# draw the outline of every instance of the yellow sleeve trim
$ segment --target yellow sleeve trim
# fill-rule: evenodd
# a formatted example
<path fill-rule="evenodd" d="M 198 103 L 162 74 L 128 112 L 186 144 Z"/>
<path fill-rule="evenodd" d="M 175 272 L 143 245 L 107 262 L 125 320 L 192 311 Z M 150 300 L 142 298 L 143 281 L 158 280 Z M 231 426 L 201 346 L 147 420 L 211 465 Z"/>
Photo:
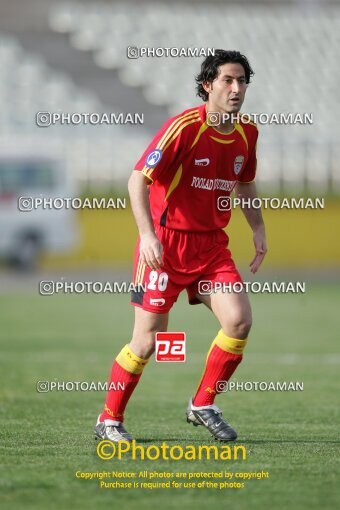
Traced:
<path fill-rule="evenodd" d="M 186 121 L 190 119 L 200 119 L 199 114 L 197 108 L 196 110 L 187 112 L 186 114 L 182 115 L 181 115 L 174 120 L 167 129 L 158 143 L 156 149 L 163 149 L 163 148 L 172 137 L 174 133 L 180 125 L 181 123 Z"/>
<path fill-rule="evenodd" d="M 141 172 L 145 177 L 151 181 L 152 184 L 155 181 L 148 175 L 148 171 L 147 167 L 144 167 L 142 171 Z"/>

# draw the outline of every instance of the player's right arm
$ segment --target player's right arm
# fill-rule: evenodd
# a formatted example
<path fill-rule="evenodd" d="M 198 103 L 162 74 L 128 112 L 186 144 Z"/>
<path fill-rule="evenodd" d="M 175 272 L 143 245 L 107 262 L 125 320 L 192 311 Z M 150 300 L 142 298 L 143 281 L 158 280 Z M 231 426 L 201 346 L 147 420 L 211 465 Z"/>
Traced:
<path fill-rule="evenodd" d="M 163 264 L 163 247 L 155 233 L 154 226 L 151 215 L 149 201 L 149 193 L 147 179 L 140 171 L 133 171 L 128 183 L 128 188 L 132 210 L 135 218 L 140 237 L 140 255 L 142 262 L 152 269 L 156 270 L 161 268 Z"/>
<path fill-rule="evenodd" d="M 183 149 L 185 145 L 182 141 L 183 132 L 186 127 L 194 123 L 200 123 L 200 117 L 197 109 L 192 109 L 167 120 L 163 126 L 156 134 L 137 163 L 129 180 L 129 190 L 131 203 L 134 215 L 140 235 L 140 253 L 142 261 L 152 269 L 161 269 L 163 262 L 163 248 L 155 233 L 149 202 L 148 187 L 153 185 L 157 181 L 166 185 L 170 182 L 181 161 Z"/>

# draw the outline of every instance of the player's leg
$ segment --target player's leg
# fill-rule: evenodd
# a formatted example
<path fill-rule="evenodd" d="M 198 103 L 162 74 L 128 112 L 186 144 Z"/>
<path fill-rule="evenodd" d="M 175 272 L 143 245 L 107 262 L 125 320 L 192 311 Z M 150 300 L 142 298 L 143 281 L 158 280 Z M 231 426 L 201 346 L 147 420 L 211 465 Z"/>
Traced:
<path fill-rule="evenodd" d="M 241 361 L 248 334 L 251 327 L 251 310 L 249 301 L 245 292 L 239 293 L 226 293 L 218 292 L 208 296 L 196 296 L 211 309 L 219 321 L 222 329 L 218 333 L 211 346 L 206 359 L 206 365 L 196 393 L 189 405 L 187 412 L 187 420 L 195 425 L 204 424 L 216 439 L 226 441 L 235 440 L 237 436 L 236 431 L 222 417 L 222 412 L 214 403 L 215 397 L 219 390 L 218 381 L 228 381 Z"/>
<path fill-rule="evenodd" d="M 135 307 L 135 323 L 131 342 L 123 347 L 115 359 L 112 366 L 109 382 L 109 388 L 103 412 L 98 419 L 95 431 L 96 436 L 103 439 L 109 439 L 115 441 L 132 439 L 123 426 L 125 408 L 131 396 L 141 377 L 143 370 L 154 350 L 155 340 L 155 334 L 159 331 L 166 331 L 168 322 L 168 313 L 163 314 L 159 314 L 146 311 L 139 307 Z"/>
<path fill-rule="evenodd" d="M 120 432 L 123 428 L 122 423 L 124 419 L 124 411 L 128 401 L 140 378 L 143 370 L 155 348 L 155 334 L 159 331 L 166 331 L 168 322 L 168 314 L 179 294 L 188 284 L 188 276 L 179 274 L 172 270 L 172 264 L 176 264 L 177 248 L 180 241 L 176 232 L 169 232 L 163 228 L 159 227 L 157 234 L 163 246 L 164 252 L 164 263 L 161 270 L 153 270 L 144 264 L 140 255 L 140 240 L 136 243 L 134 266 L 134 282 L 137 288 L 132 292 L 131 304 L 135 306 L 135 324 L 131 341 L 121 351 L 113 363 L 110 380 L 114 385 L 114 389 L 108 392 L 104 410 L 99 419 L 96 430 L 100 427 L 105 432 L 98 436 L 103 438 L 110 425 L 110 430 L 118 425 Z M 118 382 L 125 384 L 122 389 L 118 386 Z"/>
<path fill-rule="evenodd" d="M 135 307 L 135 321 L 132 339 L 129 345 L 136 355 L 142 358 L 148 358 L 153 354 L 155 347 L 155 334 L 160 331 L 166 331 L 167 329 L 169 313 L 164 313 L 160 314 L 147 311 L 139 307 Z"/>
<path fill-rule="evenodd" d="M 243 290 L 241 293 L 229 292 L 220 292 L 214 293 L 208 296 L 200 296 L 200 299 L 206 303 L 211 309 L 219 321 L 221 328 L 214 340 L 209 351 L 206 362 L 206 366 L 200 383 L 193 400 L 193 404 L 197 406 L 213 405 L 215 397 L 218 392 L 216 385 L 218 381 L 228 381 L 242 360 L 243 352 L 251 326 L 252 320 L 251 308 L 247 294 Z"/>
<path fill-rule="evenodd" d="M 114 383 L 114 388 L 108 392 L 104 410 L 100 419 L 112 419 L 122 421 L 124 420 L 124 411 L 128 401 L 133 391 L 137 385 L 142 374 L 143 370 L 154 350 L 155 338 L 156 331 L 166 331 L 168 320 L 168 314 L 158 314 L 143 310 L 144 309 L 135 306 L 135 323 L 131 342 L 123 347 L 114 362 L 111 370 L 110 383 Z M 124 389 L 118 390 L 118 382 L 124 383 Z"/>

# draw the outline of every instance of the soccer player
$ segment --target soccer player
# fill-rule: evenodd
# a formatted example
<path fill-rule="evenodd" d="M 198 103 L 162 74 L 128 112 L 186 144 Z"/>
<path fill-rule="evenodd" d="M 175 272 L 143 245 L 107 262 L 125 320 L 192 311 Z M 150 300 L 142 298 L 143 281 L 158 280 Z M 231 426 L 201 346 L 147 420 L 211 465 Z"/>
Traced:
<path fill-rule="evenodd" d="M 255 184 L 257 128 L 255 124 L 235 117 L 242 105 L 250 78 L 254 74 L 246 57 L 236 51 L 215 50 L 215 55 L 206 58 L 196 79 L 198 95 L 205 101 L 202 105 L 189 109 L 168 120 L 155 136 L 136 165 L 128 184 L 132 208 L 139 232 L 139 236 L 135 252 L 134 282 L 146 284 L 146 291 L 132 293 L 132 303 L 135 307 L 135 323 L 131 341 L 118 354 L 111 369 L 110 382 L 124 384 L 124 389 L 109 390 L 103 412 L 99 415 L 95 429 L 95 437 L 112 441 L 133 440 L 123 425 L 125 408 L 154 349 L 156 332 L 166 331 L 169 313 L 180 292 L 186 288 L 190 305 L 203 303 L 216 315 L 221 327 L 210 347 L 202 377 L 189 403 L 186 415 L 188 422 L 205 427 L 214 438 L 223 441 L 236 440 L 237 433 L 222 416 L 222 411 L 213 403 L 218 392 L 217 381 L 228 381 L 241 361 L 252 321 L 250 304 L 246 292 L 224 292 L 216 285 L 243 282 L 228 249 L 228 237 L 224 230 L 228 224 L 231 214 L 227 202 L 232 191 L 247 200 L 257 197 Z M 266 253 L 265 229 L 260 210 L 246 207 L 243 212 L 253 232 L 255 255 L 250 264 L 250 272 L 256 273 Z M 216 291 L 206 295 L 200 291 L 200 281 L 209 281 Z"/>

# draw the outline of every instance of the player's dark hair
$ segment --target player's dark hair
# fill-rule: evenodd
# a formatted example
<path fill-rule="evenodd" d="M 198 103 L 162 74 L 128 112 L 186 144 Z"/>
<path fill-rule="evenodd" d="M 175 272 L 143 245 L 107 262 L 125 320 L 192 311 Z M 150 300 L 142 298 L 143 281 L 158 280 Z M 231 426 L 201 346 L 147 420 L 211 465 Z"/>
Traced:
<path fill-rule="evenodd" d="M 207 56 L 201 65 L 201 72 L 196 76 L 195 80 L 197 85 L 196 87 L 197 95 L 202 98 L 205 102 L 208 100 L 209 94 L 204 90 L 203 85 L 204 82 L 213 82 L 219 74 L 219 67 L 227 63 L 239 63 L 244 67 L 246 83 L 250 84 L 250 78 L 255 74 L 251 67 L 247 58 L 238 51 L 229 51 L 220 49 L 216 49 L 214 55 Z"/>

